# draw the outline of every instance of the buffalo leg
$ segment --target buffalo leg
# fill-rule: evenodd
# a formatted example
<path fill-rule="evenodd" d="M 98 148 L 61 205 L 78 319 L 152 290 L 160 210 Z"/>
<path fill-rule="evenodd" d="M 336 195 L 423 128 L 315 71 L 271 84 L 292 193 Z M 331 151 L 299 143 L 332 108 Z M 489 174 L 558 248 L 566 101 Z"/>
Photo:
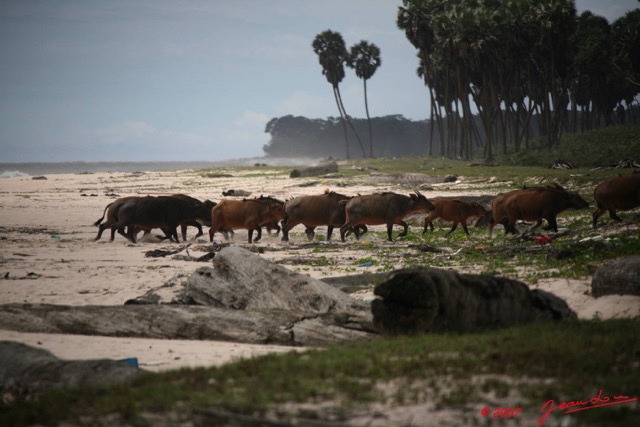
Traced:
<path fill-rule="evenodd" d="M 452 228 L 445 234 L 448 235 L 449 235 L 454 232 L 457 228 L 458 223 L 456 222 L 454 222 Z M 469 233 L 465 224 L 463 224 L 463 227 L 467 235 L 469 235 Z"/>
<path fill-rule="evenodd" d="M 403 226 L 403 231 L 397 236 L 399 237 L 403 237 L 407 236 L 408 232 L 408 224 L 404 221 L 400 221 L 398 224 L 402 226 Z M 391 240 L 391 234 L 389 230 L 388 229 L 389 240 Z M 393 224 L 390 226 L 393 227 Z"/>
<path fill-rule="evenodd" d="M 616 210 L 614 209 L 613 209 L 608 210 L 608 211 L 610 218 L 616 221 L 620 222 L 623 220 L 616 214 Z"/>
<path fill-rule="evenodd" d="M 95 239 L 93 240 L 95 241 L 99 240 L 101 238 L 102 234 L 107 227 L 109 225 L 105 224 L 100 224 L 99 226 L 99 230 L 97 235 Z"/>
<path fill-rule="evenodd" d="M 258 234 L 255 239 L 252 240 L 255 242 L 259 242 L 262 237 L 262 226 L 261 228 L 258 224 L 255 229 L 257 234 Z"/>
<path fill-rule="evenodd" d="M 300 223 L 291 222 L 290 218 L 285 219 L 287 220 L 283 220 L 282 228 L 281 228 L 283 235 L 281 239 L 283 241 L 289 241 L 289 231 L 294 227 Z"/>
<path fill-rule="evenodd" d="M 429 228 L 431 233 L 432 232 L 434 231 L 434 226 L 432 221 L 425 218 L 424 227 L 422 234 L 425 234 Z"/>
<path fill-rule="evenodd" d="M 392 241 L 392 237 L 393 225 L 395 224 L 391 223 L 389 224 L 387 224 L 387 229 L 388 241 Z M 402 233 L 400 233 L 399 237 L 401 237 Z"/>
<path fill-rule="evenodd" d="M 465 232 L 469 237 L 470 233 L 467 227 L 466 222 L 463 222 L 462 225 Z"/>
<path fill-rule="evenodd" d="M 341 241 L 344 242 L 345 242 L 345 240 L 346 234 L 349 229 L 351 226 L 351 224 L 349 223 L 345 223 L 340 227 L 340 231 Z"/>
<path fill-rule="evenodd" d="M 135 226 L 129 226 L 127 232 L 125 236 L 129 241 L 133 243 L 137 243 L 136 238 L 136 230 Z M 124 227 L 122 229 L 124 232 Z M 118 231 L 120 232 L 120 228 Z"/>

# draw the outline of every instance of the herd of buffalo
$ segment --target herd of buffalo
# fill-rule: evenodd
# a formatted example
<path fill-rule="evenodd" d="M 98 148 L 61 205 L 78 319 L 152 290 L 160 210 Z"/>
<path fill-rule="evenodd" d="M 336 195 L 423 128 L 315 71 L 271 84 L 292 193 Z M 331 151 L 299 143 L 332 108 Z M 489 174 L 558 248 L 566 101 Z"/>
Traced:
<path fill-rule="evenodd" d="M 249 243 L 260 240 L 263 226 L 269 231 L 283 232 L 282 241 L 289 241 L 289 230 L 302 223 L 305 227 L 308 239 L 313 240 L 316 226 L 327 226 L 327 241 L 331 236 L 334 228 L 339 226 L 341 241 L 352 233 L 358 238 L 367 231 L 367 225 L 386 225 L 388 240 L 392 240 L 392 227 L 399 224 L 404 228 L 399 237 L 407 234 L 408 226 L 404 219 L 411 214 L 422 212 L 426 214 L 424 230 L 433 229 L 432 221 L 439 219 L 452 223 L 451 234 L 460 224 L 468 235 L 467 222 L 472 218 L 489 218 L 489 236 L 496 224 L 503 224 L 506 233 L 517 233 L 515 225 L 518 220 L 535 221 L 534 230 L 546 220 L 550 229 L 557 231 L 557 215 L 564 210 L 585 208 L 590 205 L 578 194 L 556 185 L 526 188 L 498 194 L 493 198 L 490 211 L 478 203 L 442 197 L 428 199 L 418 191 L 407 196 L 390 192 L 351 196 L 328 191 L 319 195 L 301 196 L 285 201 L 263 196 L 250 199 L 224 199 L 217 203 L 207 200 L 203 202 L 187 195 L 177 194 L 166 196 L 135 196 L 120 198 L 106 206 L 101 218 L 94 223 L 99 229 L 96 241 L 108 227 L 113 241 L 116 231 L 135 244 L 138 231 L 148 232 L 157 227 L 172 241 L 179 241 L 177 229 L 180 225 L 183 240 L 187 239 L 187 226 L 198 228 L 197 238 L 203 234 L 202 225 L 210 226 L 209 236 L 212 243 L 216 231 L 228 238 L 237 229 L 247 229 Z M 593 228 L 597 226 L 598 218 L 607 211 L 612 219 L 620 221 L 615 211 L 632 209 L 640 205 L 640 172 L 605 180 L 596 186 L 594 193 L 597 208 L 593 215 Z"/>

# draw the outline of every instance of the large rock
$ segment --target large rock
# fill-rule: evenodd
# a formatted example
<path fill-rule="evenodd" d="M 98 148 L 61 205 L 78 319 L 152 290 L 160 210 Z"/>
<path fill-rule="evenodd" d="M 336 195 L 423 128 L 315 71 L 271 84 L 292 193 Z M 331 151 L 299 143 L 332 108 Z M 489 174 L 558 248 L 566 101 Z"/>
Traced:
<path fill-rule="evenodd" d="M 578 318 L 564 301 L 550 293 L 539 290 L 532 291 L 523 283 L 510 279 L 491 276 L 467 275 L 440 269 L 410 269 L 396 271 L 390 275 L 389 279 L 375 288 L 375 294 L 383 299 L 373 300 L 372 307 L 375 326 L 381 331 L 388 334 L 437 332 L 448 331 L 469 331 L 535 321 L 541 321 Z"/>
<path fill-rule="evenodd" d="M 5 404 L 16 398 L 30 398 L 46 390 L 54 388 L 73 387 L 103 386 L 130 380 L 140 372 L 138 368 L 113 360 L 62 361 L 46 350 L 34 348 L 21 343 L 2 341 L 0 345 L 0 395 Z"/>
<path fill-rule="evenodd" d="M 597 297 L 605 295 L 617 294 L 622 295 L 640 295 L 640 256 L 630 256 L 613 260 L 604 264 L 597 269 L 592 279 L 591 287 L 592 296 Z"/>
<path fill-rule="evenodd" d="M 266 260 L 258 255 L 240 247 L 231 246 L 221 250 L 213 261 L 213 268 L 203 267 L 198 269 L 189 277 L 186 285 L 177 299 L 178 302 L 242 310 L 271 309 L 292 310 L 317 314 L 322 313 L 361 312 L 370 310 L 367 305 L 330 285 L 311 277 L 293 272 L 281 266 Z"/>

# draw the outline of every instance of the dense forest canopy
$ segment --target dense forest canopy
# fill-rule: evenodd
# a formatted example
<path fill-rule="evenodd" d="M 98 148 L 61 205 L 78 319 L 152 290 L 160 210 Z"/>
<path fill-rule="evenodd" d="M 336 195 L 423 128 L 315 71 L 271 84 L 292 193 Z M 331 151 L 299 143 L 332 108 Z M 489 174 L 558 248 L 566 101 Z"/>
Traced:
<path fill-rule="evenodd" d="M 281 157 L 294 156 L 327 157 L 344 158 L 344 146 L 343 127 L 340 118 L 330 117 L 326 119 L 310 119 L 305 117 L 288 115 L 270 120 L 266 125 L 265 132 L 271 133 L 271 141 L 262 148 L 268 156 Z M 374 157 L 388 157 L 406 155 L 425 155 L 426 137 L 428 128 L 427 121 L 411 121 L 400 115 L 377 117 L 370 118 L 371 127 L 376 142 L 372 152 Z M 369 125 L 367 119 L 352 119 L 355 130 L 363 135 L 367 133 Z M 348 131 L 353 141 L 353 132 L 350 128 Z"/>
<path fill-rule="evenodd" d="M 424 81 L 431 106 L 430 118 L 415 123 L 400 116 L 373 117 L 370 122 L 375 141 L 369 156 L 428 154 L 468 159 L 480 147 L 485 159 L 492 160 L 498 150 L 505 154 L 529 149 L 529 138 L 539 135 L 545 136 L 549 149 L 557 147 L 563 132 L 576 132 L 615 124 L 638 123 L 637 108 L 640 91 L 640 8 L 630 11 L 612 23 L 588 10 L 578 16 L 573 0 L 404 0 L 398 10 L 397 25 L 417 51 L 417 77 Z M 349 143 L 343 120 L 331 118 L 325 120 L 287 116 L 271 119 L 264 131 L 271 134 L 271 141 L 263 148 L 268 155 L 300 154 L 341 157 L 344 153 L 344 142 Z M 354 137 L 368 132 L 368 123 L 364 120 L 346 117 L 353 125 L 350 131 Z"/>

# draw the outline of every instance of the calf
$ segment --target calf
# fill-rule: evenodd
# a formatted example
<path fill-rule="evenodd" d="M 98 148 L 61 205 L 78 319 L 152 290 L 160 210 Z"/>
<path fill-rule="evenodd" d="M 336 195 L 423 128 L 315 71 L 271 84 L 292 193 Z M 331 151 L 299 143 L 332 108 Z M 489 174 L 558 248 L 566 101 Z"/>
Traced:
<path fill-rule="evenodd" d="M 416 190 L 415 194 L 410 194 L 410 196 L 406 196 L 390 192 L 359 196 L 354 197 L 345 203 L 345 222 L 340 229 L 342 241 L 347 231 L 360 225 L 376 225 L 387 224 L 387 230 L 388 240 L 392 242 L 392 235 L 393 225 L 396 224 L 403 226 L 403 230 L 398 237 L 405 237 L 408 231 L 408 225 L 403 219 L 407 216 L 413 213 L 423 211 L 429 211 L 434 209 L 434 205 L 423 195 Z M 356 234 L 356 238 L 360 237 Z"/>
<path fill-rule="evenodd" d="M 504 194 L 499 200 L 499 206 L 493 205 L 493 215 L 490 222 L 489 235 L 491 236 L 492 230 L 496 223 L 506 221 L 505 230 L 510 231 L 515 231 L 515 224 L 517 220 L 536 221 L 535 225 L 531 227 L 529 231 L 534 230 L 542 224 L 542 220 L 546 219 L 551 230 L 557 232 L 557 215 L 561 212 L 568 209 L 581 209 L 590 206 L 578 193 L 568 191 L 556 184 L 552 186 L 539 187 L 517 190 Z"/>
<path fill-rule="evenodd" d="M 213 242 L 213 238 L 216 232 L 230 229 L 243 228 L 248 230 L 248 242 L 253 243 L 253 232 L 257 231 L 258 234 L 255 241 L 259 241 L 261 237 L 261 226 L 278 221 L 284 218 L 283 202 L 269 197 L 260 197 L 260 198 L 237 200 L 226 199 L 219 202 L 211 211 L 211 227 L 209 231 L 210 241 Z"/>
<path fill-rule="evenodd" d="M 317 195 L 301 196 L 287 201 L 284 206 L 285 216 L 282 241 L 289 241 L 288 233 L 294 227 L 299 224 L 303 224 L 306 228 L 306 232 L 308 240 L 313 240 L 315 233 L 314 231 L 316 226 L 327 226 L 327 241 L 330 240 L 334 227 L 341 227 L 345 222 L 345 207 L 343 202 L 350 200 L 350 196 L 343 195 L 332 191 L 326 191 L 323 195 Z M 362 226 L 357 229 L 358 234 L 362 228 L 366 231 L 366 226 Z"/>
<path fill-rule="evenodd" d="M 483 206 L 476 202 L 468 202 L 446 198 L 434 198 L 430 200 L 435 207 L 433 210 L 431 210 L 425 219 L 423 234 L 427 231 L 427 227 L 433 232 L 434 227 L 432 221 L 439 218 L 445 221 L 453 223 L 452 227 L 447 234 L 448 235 L 455 231 L 458 225 L 461 224 L 466 234 L 470 235 L 467 226 L 468 219 L 472 217 L 481 217 L 489 213 Z"/>
<path fill-rule="evenodd" d="M 597 219 L 606 211 L 608 211 L 610 218 L 617 221 L 621 221 L 621 218 L 616 214 L 616 210 L 629 210 L 640 206 L 640 173 L 635 172 L 630 175 L 620 176 L 604 181 L 597 185 L 594 191 L 594 197 L 597 205 L 597 209 L 593 214 L 593 228 L 597 228 Z"/>

